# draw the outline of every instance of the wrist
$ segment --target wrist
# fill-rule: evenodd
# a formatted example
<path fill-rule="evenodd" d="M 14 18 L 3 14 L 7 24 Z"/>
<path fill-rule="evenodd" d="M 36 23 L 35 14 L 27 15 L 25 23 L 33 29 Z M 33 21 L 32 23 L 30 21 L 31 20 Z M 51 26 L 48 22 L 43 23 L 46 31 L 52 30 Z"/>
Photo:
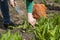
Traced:
<path fill-rule="evenodd" d="M 28 18 L 32 18 L 33 17 L 32 13 L 28 13 Z"/>

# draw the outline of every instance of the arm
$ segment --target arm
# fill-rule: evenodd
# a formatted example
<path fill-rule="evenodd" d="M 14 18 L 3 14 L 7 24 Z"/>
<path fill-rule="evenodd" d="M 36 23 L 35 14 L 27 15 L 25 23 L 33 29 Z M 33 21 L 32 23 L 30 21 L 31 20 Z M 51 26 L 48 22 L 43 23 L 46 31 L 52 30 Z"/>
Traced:
<path fill-rule="evenodd" d="M 36 19 L 34 19 L 32 14 L 33 10 L 34 1 L 32 0 L 26 0 L 26 7 L 28 14 L 28 21 L 33 27 L 35 25 L 36 21 Z"/>
<path fill-rule="evenodd" d="M 32 0 L 26 0 L 26 4 L 27 10 L 28 13 L 32 13 L 33 9 L 34 1 Z"/>

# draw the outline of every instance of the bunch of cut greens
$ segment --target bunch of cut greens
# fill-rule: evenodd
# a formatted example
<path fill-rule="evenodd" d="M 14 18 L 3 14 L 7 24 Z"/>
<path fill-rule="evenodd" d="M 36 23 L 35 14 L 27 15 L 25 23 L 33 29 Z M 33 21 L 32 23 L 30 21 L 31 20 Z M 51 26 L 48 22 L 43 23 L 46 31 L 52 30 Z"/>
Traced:
<path fill-rule="evenodd" d="M 55 15 L 51 18 L 47 18 L 41 17 L 40 21 L 37 22 L 35 26 L 35 30 L 34 31 L 36 40 L 60 40 L 60 15 L 56 14 L 53 14 Z"/>
<path fill-rule="evenodd" d="M 51 18 L 47 18 L 41 17 L 39 21 L 38 19 L 34 28 L 34 30 L 32 30 L 30 29 L 31 25 L 28 24 L 25 18 L 24 21 L 25 19 L 24 25 L 20 25 L 20 28 L 26 29 L 26 31 L 33 32 L 34 32 L 35 36 L 35 40 L 60 40 L 60 15 L 56 14 L 54 14 Z M 11 31 L 7 32 L 9 33 L 4 34 L 3 33 L 1 38 L 0 36 L 0 40 L 22 40 L 21 36 L 20 36 L 19 32 L 13 34 L 9 32 Z M 18 26 L 18 28 L 19 28 L 19 27 Z M 20 29 L 20 31 L 21 31 L 21 30 Z"/>
<path fill-rule="evenodd" d="M 3 36 L 0 38 L 0 40 L 22 40 L 22 39 L 19 33 L 18 32 L 16 33 L 12 33 L 9 31 L 6 33 L 1 35 Z"/>

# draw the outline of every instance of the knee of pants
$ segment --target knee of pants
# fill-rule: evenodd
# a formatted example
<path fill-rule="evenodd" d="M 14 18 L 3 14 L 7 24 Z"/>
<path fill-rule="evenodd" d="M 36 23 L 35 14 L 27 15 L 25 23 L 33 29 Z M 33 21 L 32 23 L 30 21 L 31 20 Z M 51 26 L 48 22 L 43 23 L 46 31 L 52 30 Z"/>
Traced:
<path fill-rule="evenodd" d="M 7 1 L 5 0 L 0 0 L 2 2 Z"/>

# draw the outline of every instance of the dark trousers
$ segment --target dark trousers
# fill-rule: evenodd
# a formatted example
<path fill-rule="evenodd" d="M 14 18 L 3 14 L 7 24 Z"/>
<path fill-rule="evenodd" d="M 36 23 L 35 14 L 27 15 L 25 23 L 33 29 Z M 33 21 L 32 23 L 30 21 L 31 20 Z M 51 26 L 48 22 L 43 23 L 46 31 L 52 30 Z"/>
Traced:
<path fill-rule="evenodd" d="M 8 0 L 0 0 L 0 7 L 3 17 L 4 23 L 7 23 L 5 24 L 10 23 L 10 21 L 9 10 Z"/>

